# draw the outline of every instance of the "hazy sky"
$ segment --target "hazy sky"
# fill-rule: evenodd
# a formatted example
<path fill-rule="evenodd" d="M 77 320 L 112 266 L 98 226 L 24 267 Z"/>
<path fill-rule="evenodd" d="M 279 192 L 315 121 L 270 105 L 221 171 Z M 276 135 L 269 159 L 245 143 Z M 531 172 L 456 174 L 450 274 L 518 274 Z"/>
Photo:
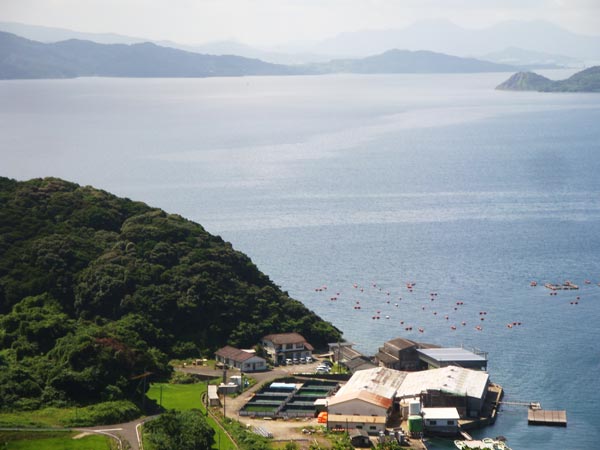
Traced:
<path fill-rule="evenodd" d="M 343 32 L 368 29 L 400 28 L 421 19 L 447 19 L 468 28 L 480 28 L 505 20 L 546 20 L 581 34 L 600 35 L 600 0 L 0 0 L 0 20 L 73 29 L 78 31 L 111 32 L 155 39 L 167 39 L 185 43 L 200 43 L 213 40 L 234 39 L 254 45 L 273 45 L 296 41 L 317 40 Z"/>

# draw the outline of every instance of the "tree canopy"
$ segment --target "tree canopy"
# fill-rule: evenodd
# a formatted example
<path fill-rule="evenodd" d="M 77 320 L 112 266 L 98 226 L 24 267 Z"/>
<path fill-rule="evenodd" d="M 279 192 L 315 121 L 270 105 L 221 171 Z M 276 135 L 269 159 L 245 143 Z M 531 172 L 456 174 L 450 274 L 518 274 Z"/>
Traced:
<path fill-rule="evenodd" d="M 213 429 L 209 426 L 204 417 L 196 411 L 181 411 L 169 410 L 156 419 L 145 424 L 145 430 L 148 434 L 148 439 L 155 450 L 210 450 L 215 442 Z"/>
<path fill-rule="evenodd" d="M 22 182 L 0 177 L 0 407 L 32 407 L 55 403 L 81 403 L 128 398 L 140 387 L 135 377 L 146 372 L 167 373 L 169 359 L 209 354 L 225 344 L 246 347 L 254 345 L 266 334 L 293 331 L 301 333 L 317 348 L 340 338 L 340 331 L 282 291 L 243 254 L 234 250 L 231 244 L 205 231 L 200 225 L 173 214 L 99 190 L 52 178 L 38 179 Z"/>

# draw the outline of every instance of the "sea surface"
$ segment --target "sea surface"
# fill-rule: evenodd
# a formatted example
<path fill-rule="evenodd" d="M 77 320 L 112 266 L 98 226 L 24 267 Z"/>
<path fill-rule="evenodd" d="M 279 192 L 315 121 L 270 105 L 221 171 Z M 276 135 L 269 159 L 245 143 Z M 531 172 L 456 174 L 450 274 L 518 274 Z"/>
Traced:
<path fill-rule="evenodd" d="M 600 111 L 600 94 L 501 92 L 493 89 L 511 74 L 501 74 L 266 77 L 195 79 L 85 79 L 0 82 L 0 175 L 22 180 L 44 176 L 57 176 L 142 201 L 197 221 L 250 256 L 278 285 L 341 329 L 359 350 L 372 355 L 388 338 L 403 337 L 446 346 L 476 347 L 488 353 L 490 378 L 504 387 L 507 401 L 540 402 L 545 409 L 567 409 L 568 428 L 528 427 L 526 407 L 506 406 L 494 426 L 473 434 L 478 437 L 504 435 L 513 449 L 600 449 Z M 581 287 L 552 297 L 542 284 L 569 280 Z M 432 448 L 449 448 L 447 444 L 434 440 Z M 563 79 L 568 73 L 545 73 Z M 415 283 L 412 293 L 405 285 Z"/>

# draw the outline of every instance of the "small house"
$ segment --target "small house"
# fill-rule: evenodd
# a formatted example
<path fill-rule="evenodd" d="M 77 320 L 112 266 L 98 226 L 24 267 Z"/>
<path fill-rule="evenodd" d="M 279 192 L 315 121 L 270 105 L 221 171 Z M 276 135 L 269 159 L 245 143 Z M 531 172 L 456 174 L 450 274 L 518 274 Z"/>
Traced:
<path fill-rule="evenodd" d="M 267 369 L 267 363 L 265 359 L 256 355 L 253 350 L 242 350 L 229 346 L 225 346 L 217 351 L 215 354 L 217 361 L 230 367 L 239 369 L 243 372 L 248 372 L 263 371 Z"/>
<path fill-rule="evenodd" d="M 427 434 L 450 436 L 458 435 L 459 431 L 459 414 L 456 408 L 423 408 L 422 411 L 424 423 L 424 429 Z"/>

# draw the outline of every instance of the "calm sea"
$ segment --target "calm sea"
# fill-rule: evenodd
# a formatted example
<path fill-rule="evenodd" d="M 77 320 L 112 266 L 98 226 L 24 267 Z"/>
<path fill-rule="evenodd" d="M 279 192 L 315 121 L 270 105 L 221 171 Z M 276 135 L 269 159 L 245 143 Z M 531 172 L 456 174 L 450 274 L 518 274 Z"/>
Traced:
<path fill-rule="evenodd" d="M 600 448 L 600 94 L 555 94 L 499 92 L 492 89 L 510 74 L 463 75 L 338 76 L 213 79 L 93 79 L 0 82 L 0 175 L 21 179 L 52 175 L 105 189 L 194 219 L 247 254 L 282 288 L 340 328 L 359 350 L 372 355 L 384 341 L 399 336 L 443 345 L 476 347 L 489 353 L 491 379 L 505 387 L 507 401 L 539 401 L 545 409 L 567 409 L 568 428 L 529 427 L 524 407 L 506 407 L 494 426 L 476 433 L 476 437 L 505 435 L 514 449 L 592 449 Z M 530 287 L 532 279 L 539 283 L 573 281 L 581 289 L 552 296 L 542 286 Z M 407 281 L 416 283 L 412 293 L 406 287 Z"/>

